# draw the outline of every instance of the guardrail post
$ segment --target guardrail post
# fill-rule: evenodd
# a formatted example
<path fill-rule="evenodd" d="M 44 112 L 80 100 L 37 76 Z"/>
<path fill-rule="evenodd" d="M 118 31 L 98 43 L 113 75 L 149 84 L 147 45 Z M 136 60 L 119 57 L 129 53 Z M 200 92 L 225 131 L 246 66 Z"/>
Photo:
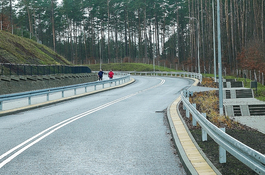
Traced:
<path fill-rule="evenodd" d="M 31 105 L 31 97 L 28 97 L 28 105 Z"/>
<path fill-rule="evenodd" d="M 195 126 L 197 125 L 197 122 L 194 116 L 192 116 L 192 125 Z M 196 104 L 192 104 L 195 108 L 196 110 Z"/>
<path fill-rule="evenodd" d="M 187 108 L 186 110 L 186 117 L 189 118 L 190 116 L 190 112 Z"/>
<path fill-rule="evenodd" d="M 219 163 L 226 163 L 226 150 L 219 145 Z M 225 132 L 225 128 L 218 128 L 221 130 L 224 132 Z"/>
<path fill-rule="evenodd" d="M 190 110 L 186 109 L 186 117 L 189 118 L 190 116 L 189 111 Z"/>
<path fill-rule="evenodd" d="M 186 96 L 189 100 L 190 95 L 190 91 L 187 90 L 186 92 Z"/>
<path fill-rule="evenodd" d="M 94 85 L 94 90 L 96 90 L 96 85 Z"/>
<path fill-rule="evenodd" d="M 64 90 L 62 90 L 62 98 L 64 98 Z"/>
<path fill-rule="evenodd" d="M 49 101 L 49 93 L 47 93 L 47 101 Z"/>
<path fill-rule="evenodd" d="M 186 110 L 186 106 L 185 106 L 184 102 L 182 102 L 183 104 L 183 110 Z"/>
<path fill-rule="evenodd" d="M 187 94 L 186 90 L 183 90 L 183 94 L 185 98 L 186 97 L 188 96 L 185 94 Z"/>
<path fill-rule="evenodd" d="M 87 86 L 85 86 L 85 93 L 87 93 Z"/>
<path fill-rule="evenodd" d="M 74 90 L 74 95 L 76 95 L 76 87 Z"/>
<path fill-rule="evenodd" d="M 202 127 L 202 141 L 207 141 L 207 133 Z M 206 113 L 202 113 L 203 117 L 206 118 Z"/>
<path fill-rule="evenodd" d="M 2 111 L 2 101 L 0 101 L 0 111 Z"/>

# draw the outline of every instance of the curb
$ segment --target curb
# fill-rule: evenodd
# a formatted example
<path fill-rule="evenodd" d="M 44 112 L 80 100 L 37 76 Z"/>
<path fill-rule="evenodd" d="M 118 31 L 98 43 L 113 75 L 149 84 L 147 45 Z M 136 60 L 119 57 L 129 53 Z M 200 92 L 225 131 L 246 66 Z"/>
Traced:
<path fill-rule="evenodd" d="M 194 175 L 201 174 L 213 174 L 222 175 L 219 171 L 212 163 L 203 152 L 196 142 L 182 118 L 179 112 L 178 107 L 181 101 L 181 97 L 178 97 L 167 109 L 167 117 L 172 135 L 174 143 L 178 152 L 180 156 L 181 161 L 188 175 L 189 174 L 196 174 Z M 186 132 L 194 145 L 194 146 L 197 150 L 201 156 L 212 170 L 211 169 L 212 172 L 199 173 L 199 172 L 195 169 L 199 167 L 194 167 L 194 166 L 188 156 L 188 154 L 185 150 L 184 146 L 183 146 L 179 137 L 175 123 L 180 122 L 184 131 L 182 132 Z M 196 79 L 192 79 L 195 81 L 192 86 L 198 86 L 196 85 L 200 82 Z M 177 116 L 178 120 L 178 122 L 176 119 Z"/>
<path fill-rule="evenodd" d="M 170 110 L 170 109 L 171 104 L 167 109 L 167 117 L 169 124 L 172 135 L 172 138 L 173 140 L 177 151 L 180 156 L 180 159 L 182 163 L 187 174 L 192 175 L 198 175 L 197 171 L 196 170 L 191 163 L 186 154 L 185 150 L 184 150 L 182 145 L 181 144 L 175 128 L 171 117 Z M 180 99 L 180 96 L 177 100 L 172 103 L 172 106 L 175 103 L 179 103 Z"/>

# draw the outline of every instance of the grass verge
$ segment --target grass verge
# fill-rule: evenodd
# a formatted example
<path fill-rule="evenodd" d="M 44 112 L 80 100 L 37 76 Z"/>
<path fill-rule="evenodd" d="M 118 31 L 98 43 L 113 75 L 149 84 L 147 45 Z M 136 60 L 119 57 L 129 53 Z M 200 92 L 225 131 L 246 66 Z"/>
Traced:
<path fill-rule="evenodd" d="M 148 71 L 154 71 L 154 69 L 153 65 L 149 64 L 137 63 L 112 63 L 108 64 L 101 64 L 101 69 L 102 67 L 103 71 L 107 71 L 111 70 L 116 71 L 143 71 L 141 72 Z M 159 71 L 174 72 L 178 72 L 174 69 L 172 69 L 160 66 L 155 66 L 155 71 Z M 97 71 L 100 69 L 100 65 L 98 64 L 89 64 L 91 65 L 86 65 L 93 71 Z"/>

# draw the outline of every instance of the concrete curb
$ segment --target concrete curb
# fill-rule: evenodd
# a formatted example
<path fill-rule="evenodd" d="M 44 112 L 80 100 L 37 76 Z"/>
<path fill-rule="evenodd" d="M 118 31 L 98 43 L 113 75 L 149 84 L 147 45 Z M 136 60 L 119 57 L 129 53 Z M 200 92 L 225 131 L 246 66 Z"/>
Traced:
<path fill-rule="evenodd" d="M 167 117 L 169 124 L 173 139 L 174 143 L 179 155 L 180 155 L 180 159 L 182 163 L 187 174 L 194 175 L 198 175 L 197 171 L 196 170 L 191 163 L 187 156 L 185 151 L 184 150 L 182 145 L 181 144 L 179 139 L 175 128 L 170 114 L 170 105 L 167 109 Z M 178 100 L 172 103 L 178 103 L 180 101 L 180 97 L 178 102 Z"/>
<path fill-rule="evenodd" d="M 178 107 L 181 101 L 181 99 L 179 96 L 167 109 L 167 117 L 172 135 L 174 143 L 178 152 L 180 156 L 181 161 L 188 175 L 189 174 L 198 174 L 197 170 L 196 169 L 192 164 L 187 155 L 182 144 L 181 143 L 176 130 L 173 120 L 172 116 L 177 115 L 178 115 L 185 129 L 191 140 L 203 158 L 212 169 L 217 175 L 221 175 L 221 173 L 219 171 L 212 163 L 207 157 L 198 145 L 197 143 L 190 132 L 187 126 L 183 120 L 178 109 Z M 196 79 L 190 78 L 194 80 L 194 82 L 192 86 L 198 86 L 196 85 L 200 82 Z M 173 107 L 174 109 L 176 106 L 176 111 L 172 113 L 172 110 L 170 113 L 170 109 Z"/>
<path fill-rule="evenodd" d="M 2 111 L 0 113 L 0 117 L 3 116 L 12 114 L 24 111 L 41 107 L 46 106 L 53 104 L 62 102 L 78 98 L 86 96 L 91 95 L 105 91 L 111 90 L 113 89 L 120 88 L 126 86 L 135 82 L 135 79 L 131 78 L 131 80 L 129 82 L 116 86 L 98 90 L 90 92 L 77 95 L 60 99 L 55 100 L 46 102 L 33 105 L 31 105 L 23 107 L 10 110 Z"/>
<path fill-rule="evenodd" d="M 188 127 L 185 122 L 182 118 L 183 117 L 180 117 L 181 120 L 186 130 L 192 141 L 196 147 L 197 149 L 208 164 L 215 172 L 217 175 L 221 175 L 221 173 L 219 171 L 207 157 L 200 147 L 197 143 L 196 141 L 189 130 Z M 180 105 L 181 100 L 180 100 L 177 105 L 177 109 L 179 108 L 179 103 Z M 177 111 L 179 116 L 182 116 L 180 115 L 180 111 L 178 109 Z"/>

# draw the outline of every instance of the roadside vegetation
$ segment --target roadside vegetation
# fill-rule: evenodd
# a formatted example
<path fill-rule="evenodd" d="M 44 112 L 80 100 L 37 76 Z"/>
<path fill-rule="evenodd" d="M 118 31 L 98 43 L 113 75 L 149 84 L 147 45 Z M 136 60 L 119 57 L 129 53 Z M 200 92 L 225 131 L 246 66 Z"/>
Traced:
<path fill-rule="evenodd" d="M 212 74 L 203 74 L 203 80 L 201 84 L 203 86 L 217 88 L 218 86 L 218 82 L 214 82 L 214 75 Z M 257 85 L 258 85 L 257 90 L 257 92 L 255 88 L 252 88 L 254 92 L 256 100 L 257 99 L 263 101 L 265 101 L 265 86 L 258 82 Z M 234 80 L 243 82 L 245 88 L 251 88 L 250 85 L 252 80 L 245 78 L 240 78 L 233 76 L 223 76 L 224 79 L 236 79 Z"/>
<path fill-rule="evenodd" d="M 265 155 L 265 144 L 264 142 L 265 138 L 265 134 L 247 126 L 234 121 L 227 116 L 219 116 L 219 94 L 218 90 L 216 91 L 196 92 L 190 99 L 190 103 L 196 103 L 196 109 L 202 113 L 206 113 L 207 119 L 218 127 L 226 127 L 226 133 L 257 151 Z M 201 129 L 199 125 L 195 126 L 192 125 L 192 120 L 186 117 L 181 103 L 179 107 L 182 116 L 192 135 L 202 150 L 208 158 L 221 173 L 225 175 L 238 175 L 236 174 L 244 175 L 257 174 L 230 154 L 227 152 L 227 163 L 223 164 L 219 164 L 219 154 L 218 150 L 219 146 L 215 142 L 215 141 L 208 136 L 208 141 L 204 142 L 202 140 Z M 212 87 L 216 88 L 218 84 L 214 82 L 213 78 L 208 76 L 207 78 L 203 78 L 201 85 L 202 86 Z M 264 99 L 264 94 L 265 88 L 260 83 L 258 86 L 258 99 Z M 244 87 L 250 88 L 250 84 L 251 80 L 247 79 L 245 83 L 244 82 Z M 245 81 L 245 79 L 241 78 L 237 78 L 237 81 Z M 229 76 L 223 78 L 232 79 L 236 77 Z"/>
<path fill-rule="evenodd" d="M 152 64 L 134 63 L 111 63 L 109 64 L 102 64 L 101 67 L 103 71 L 113 70 L 114 71 L 143 71 L 141 72 L 148 71 L 154 71 L 153 65 Z M 174 69 L 172 69 L 165 67 L 156 65 L 155 67 L 155 71 L 159 71 L 174 72 L 178 72 Z M 89 64 L 91 65 L 86 65 L 93 71 L 97 71 L 100 69 L 100 65 L 98 64 Z"/>

